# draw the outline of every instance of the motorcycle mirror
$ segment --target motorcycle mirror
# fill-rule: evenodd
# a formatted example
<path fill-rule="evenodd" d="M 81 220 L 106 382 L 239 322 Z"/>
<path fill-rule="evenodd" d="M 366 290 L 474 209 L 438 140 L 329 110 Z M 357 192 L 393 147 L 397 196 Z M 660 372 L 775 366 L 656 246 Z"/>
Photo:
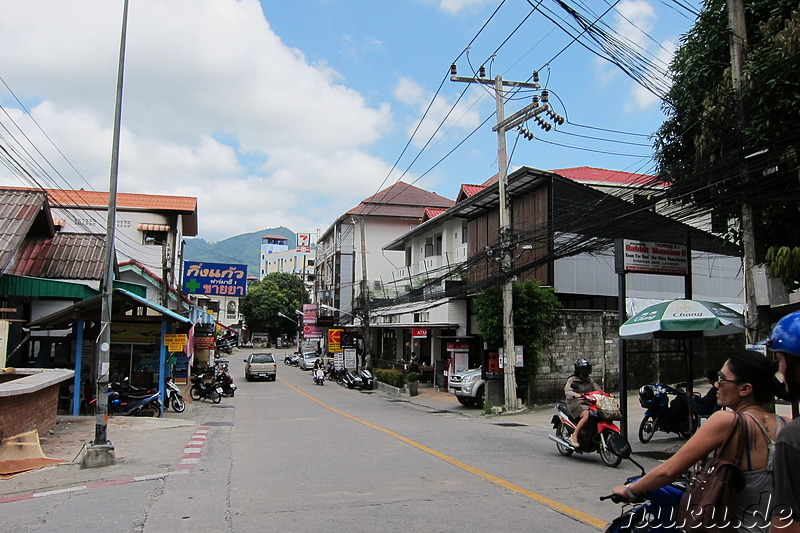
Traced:
<path fill-rule="evenodd" d="M 630 459 L 632 452 L 631 446 L 628 440 L 620 434 L 614 433 L 608 436 L 610 451 L 615 455 L 625 459 Z"/>

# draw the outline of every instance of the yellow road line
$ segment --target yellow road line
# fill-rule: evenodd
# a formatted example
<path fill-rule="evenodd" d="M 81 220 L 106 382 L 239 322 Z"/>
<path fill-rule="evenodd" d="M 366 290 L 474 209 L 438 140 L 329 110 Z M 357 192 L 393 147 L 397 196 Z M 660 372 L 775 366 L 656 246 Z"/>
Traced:
<path fill-rule="evenodd" d="M 313 401 L 327 409 L 359 423 L 393 437 L 409 445 L 443 460 L 455 466 L 511 491 L 525 496 L 554 510 L 602 530 L 606 527 L 606 522 L 591 515 L 542 495 L 526 489 L 469 465 L 401 435 L 389 430 L 360 419 L 333 407 L 317 399 L 294 387 L 280 378 L 279 381 L 291 389 Z"/>

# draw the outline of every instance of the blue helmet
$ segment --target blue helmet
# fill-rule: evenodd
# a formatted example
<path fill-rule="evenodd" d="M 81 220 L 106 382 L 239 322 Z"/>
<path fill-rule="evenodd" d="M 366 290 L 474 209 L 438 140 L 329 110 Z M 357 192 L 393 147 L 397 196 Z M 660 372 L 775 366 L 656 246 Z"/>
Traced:
<path fill-rule="evenodd" d="M 800 357 L 800 312 L 793 312 L 780 319 L 775 326 L 767 342 L 767 346 L 770 350 L 785 353 L 796 357 Z"/>

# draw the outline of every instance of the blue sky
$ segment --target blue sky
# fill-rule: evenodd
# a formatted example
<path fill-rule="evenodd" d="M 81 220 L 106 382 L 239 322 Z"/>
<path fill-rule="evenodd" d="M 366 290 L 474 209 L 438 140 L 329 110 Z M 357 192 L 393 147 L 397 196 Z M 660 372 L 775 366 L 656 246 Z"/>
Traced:
<path fill-rule="evenodd" d="M 494 98 L 484 86 L 447 81 L 450 63 L 456 61 L 460 77 L 485 63 L 489 76 L 524 82 L 538 69 L 556 112 L 569 120 L 548 133 L 529 125 L 536 138 L 531 142 L 511 132 L 506 136 L 513 166 L 526 165 L 545 169 L 591 166 L 634 172 L 653 171 L 649 136 L 664 121 L 659 99 L 638 85 L 619 68 L 588 50 L 585 34 L 577 43 L 564 29 L 575 23 L 554 0 L 263 0 L 130 0 L 122 121 L 119 191 L 197 196 L 199 204 L 200 237 L 212 241 L 281 224 L 299 233 L 326 229 L 339 214 L 399 179 L 454 199 L 461 183 L 482 183 L 497 171 L 496 134 L 491 131 Z M 0 21 L 0 145 L 16 150 L 33 179 L 0 165 L 0 185 L 108 189 L 122 0 L 0 0 L 4 15 Z M 691 27 L 693 15 L 671 0 L 564 1 L 592 20 L 602 14 L 601 22 L 655 64 L 666 65 L 679 36 Z M 507 101 L 507 116 L 530 102 L 530 93 Z M 646 78 L 664 88 L 663 73 L 652 72 Z"/>

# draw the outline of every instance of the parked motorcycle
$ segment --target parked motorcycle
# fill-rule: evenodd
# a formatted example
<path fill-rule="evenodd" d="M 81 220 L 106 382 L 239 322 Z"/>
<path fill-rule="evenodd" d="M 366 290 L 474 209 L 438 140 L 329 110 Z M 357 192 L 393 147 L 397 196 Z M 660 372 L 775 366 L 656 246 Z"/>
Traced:
<path fill-rule="evenodd" d="M 321 386 L 324 385 L 325 378 L 325 374 L 323 369 L 322 368 L 318 368 L 313 371 L 313 377 L 314 383 Z"/>
<path fill-rule="evenodd" d="M 630 533 L 646 531 L 652 533 L 678 532 L 683 531 L 676 522 L 676 511 L 688 482 L 688 476 L 683 476 L 676 481 L 661 488 L 640 494 L 636 501 L 625 506 L 622 513 L 607 526 L 603 533 Z M 640 468 L 642 475 L 628 478 L 625 484 L 632 483 L 645 474 L 645 469 L 630 457 L 630 448 L 628 444 L 627 449 L 617 450 L 622 458 L 626 458 Z M 600 496 L 600 500 L 610 499 L 615 503 L 624 503 L 616 495 Z"/>
<path fill-rule="evenodd" d="M 173 382 L 171 377 L 167 377 L 165 380 L 165 393 L 166 391 L 165 407 L 171 406 L 174 411 L 179 413 L 185 410 L 186 405 L 184 400 L 177 385 Z"/>
<path fill-rule="evenodd" d="M 299 359 L 301 354 L 294 352 L 296 353 L 290 353 L 285 355 L 284 362 L 284 364 L 292 366 L 297 366 L 299 363 Z"/>
<path fill-rule="evenodd" d="M 158 417 L 162 417 L 164 408 L 160 401 L 158 391 L 148 391 L 141 389 L 138 391 L 133 391 L 125 384 L 117 382 L 113 382 L 108 384 L 108 413 L 112 415 Z M 89 412 L 94 412 L 96 408 L 96 397 L 89 402 Z"/>
<path fill-rule="evenodd" d="M 663 431 L 667 433 L 676 433 L 685 439 L 691 436 L 689 420 L 688 397 L 680 384 L 675 388 L 663 383 L 653 383 L 642 386 L 639 391 L 639 397 L 640 405 L 646 410 L 638 431 L 639 440 L 643 443 L 649 442 L 657 431 Z M 694 421 L 692 427 L 697 428 L 699 420 L 697 415 L 693 415 Z M 670 396 L 675 397 L 670 401 Z M 699 394 L 694 395 L 699 398 Z"/>
<path fill-rule="evenodd" d="M 237 387 L 234 385 L 232 376 L 224 369 L 217 372 L 215 375 L 214 381 L 219 384 L 222 390 L 221 395 L 228 397 L 234 397 Z"/>
<path fill-rule="evenodd" d="M 341 380 L 341 384 L 346 387 L 350 389 L 357 389 L 362 390 L 364 385 L 362 378 L 357 374 L 350 370 L 344 369 L 342 375 Z"/>
<path fill-rule="evenodd" d="M 213 403 L 217 404 L 221 402 L 222 394 L 222 388 L 217 382 L 211 381 L 206 383 L 204 374 L 200 374 L 191 378 L 192 385 L 190 389 L 190 395 L 193 400 L 210 399 Z"/>
<path fill-rule="evenodd" d="M 578 436 L 578 441 L 580 445 L 577 449 L 572 446 L 570 437 L 575 430 L 578 421 L 572 417 L 566 403 L 562 401 L 555 404 L 556 413 L 551 420 L 556 435 L 548 435 L 548 438 L 554 441 L 560 454 L 564 456 L 571 456 L 574 452 L 581 453 L 589 453 L 598 452 L 604 464 L 613 468 L 620 464 L 622 457 L 614 453 L 612 447 L 620 438 L 624 440 L 617 425 L 612 421 L 620 418 L 618 402 L 609 394 L 599 390 L 583 394 L 584 399 L 587 403 L 590 411 L 588 421 Z"/>
<path fill-rule="evenodd" d="M 366 369 L 361 370 L 359 374 L 362 380 L 363 390 L 372 390 L 374 387 L 374 376 L 370 370 L 365 368 Z"/>

